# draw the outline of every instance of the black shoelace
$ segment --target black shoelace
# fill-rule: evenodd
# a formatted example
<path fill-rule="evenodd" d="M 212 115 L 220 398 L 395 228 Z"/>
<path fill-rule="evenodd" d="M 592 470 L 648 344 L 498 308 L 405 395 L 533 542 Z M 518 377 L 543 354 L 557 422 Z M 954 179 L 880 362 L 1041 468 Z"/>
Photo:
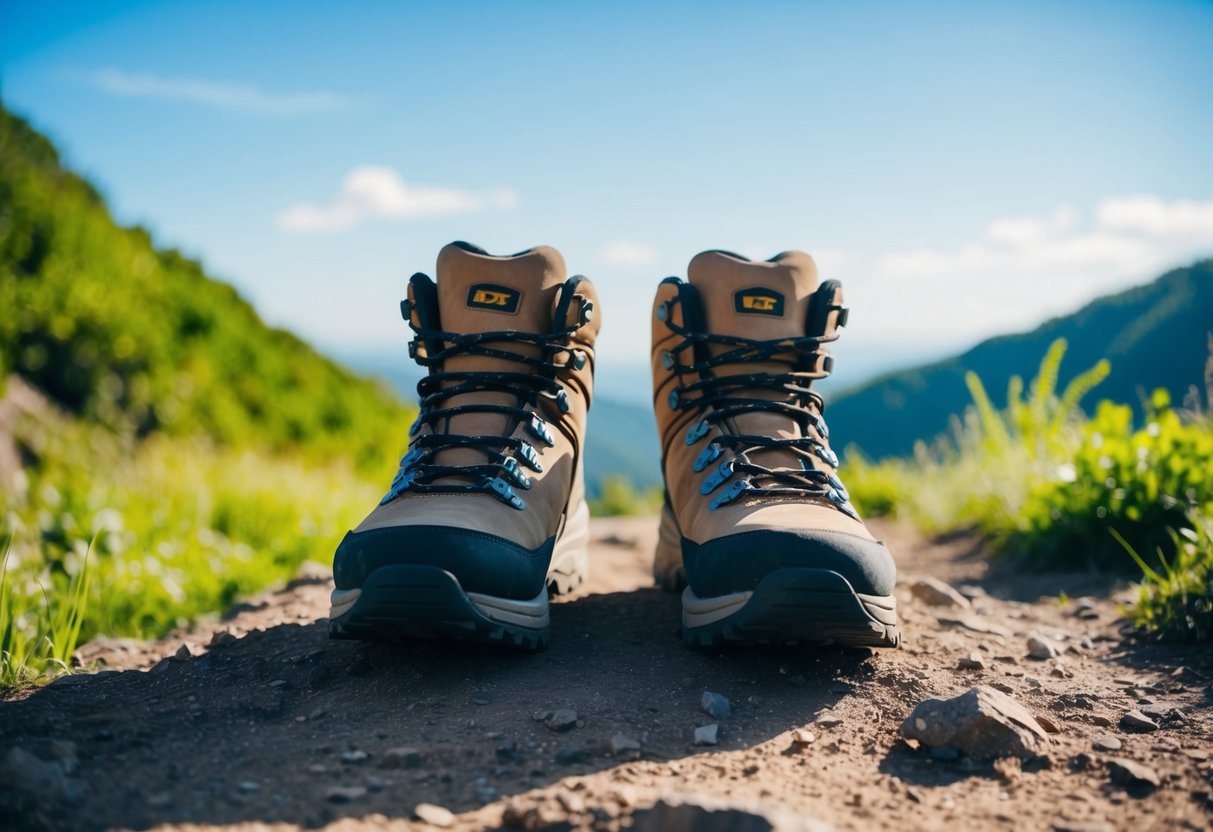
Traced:
<path fill-rule="evenodd" d="M 570 409 L 567 393 L 555 377 L 558 370 L 570 365 L 579 369 L 587 359 L 584 353 L 566 345 L 579 325 L 546 334 L 508 331 L 463 334 L 413 327 L 417 337 L 410 343 L 410 354 L 422 367 L 439 368 L 454 356 L 467 355 L 506 360 L 528 368 L 531 372 L 483 371 L 432 372 L 417 384 L 420 412 L 410 431 L 411 444 L 381 505 L 405 493 L 489 493 L 516 509 L 525 510 L 526 502 L 513 488 L 530 489 L 533 483 L 524 470 L 544 471 L 533 444 L 512 434 L 519 423 L 524 423 L 530 436 L 550 447 L 555 444 L 554 435 L 537 410 L 540 398 L 550 399 L 563 414 Z M 419 433 L 424 425 L 435 424 L 459 415 L 476 413 L 499 414 L 510 417 L 501 435 L 462 435 L 445 432 Z M 431 461 L 440 450 L 469 447 L 484 454 L 485 463 L 469 465 L 438 464 Z M 451 398 L 475 392 L 497 392 L 516 396 L 516 405 L 478 403 L 443 406 Z M 497 346 L 514 343 L 539 347 L 540 358 L 518 353 Z M 455 477 L 468 482 L 462 483 L 435 481 Z"/>
<path fill-rule="evenodd" d="M 700 442 L 716 424 L 721 435 L 712 437 L 691 465 L 696 474 L 706 470 L 729 449 L 732 453 L 701 482 L 700 492 L 704 495 L 716 494 L 709 505 L 711 511 L 743 497 L 790 497 L 823 500 L 849 516 L 859 519 L 835 470 L 840 462 L 828 445 L 829 431 L 824 419 L 824 403 L 820 395 L 810 389 L 811 382 L 829 376 L 829 357 L 823 370 L 800 369 L 812 362 L 815 368 L 820 348 L 839 336 L 807 336 L 762 340 L 695 331 L 674 323 L 666 312 L 664 323 L 683 340 L 661 357 L 665 368 L 681 376 L 691 376 L 698 380 L 673 388 L 668 396 L 671 410 L 696 411 L 700 417 L 689 426 L 684 440 L 688 446 Z M 732 433 L 724 421 L 738 415 L 759 412 L 783 413 L 800 425 L 802 436 L 786 439 L 760 435 Z M 801 468 L 770 468 L 756 463 L 747 455 L 770 449 L 787 449 L 801 460 Z M 715 376 L 718 367 L 769 361 L 788 365 L 788 371 Z M 720 345 L 728 348 L 706 359 L 683 365 L 675 357 L 685 352 L 694 356 L 700 345 Z M 770 399 L 744 395 L 754 389 L 782 392 L 783 398 Z M 830 470 L 813 467 L 812 456 L 823 462 Z"/>

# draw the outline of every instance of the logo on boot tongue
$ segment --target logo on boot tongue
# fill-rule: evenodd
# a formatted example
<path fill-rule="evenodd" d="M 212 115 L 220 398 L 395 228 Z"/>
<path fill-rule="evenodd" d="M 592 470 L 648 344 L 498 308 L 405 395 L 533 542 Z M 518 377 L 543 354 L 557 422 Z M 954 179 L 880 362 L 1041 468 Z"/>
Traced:
<path fill-rule="evenodd" d="M 784 295 L 769 289 L 761 288 L 752 288 L 739 291 L 735 294 L 735 311 L 744 314 L 760 314 L 776 316 L 784 316 Z"/>
<path fill-rule="evenodd" d="M 517 313 L 521 296 L 519 291 L 511 288 L 493 284 L 478 284 L 470 287 L 466 305 L 470 308 L 475 308 L 510 314 Z"/>

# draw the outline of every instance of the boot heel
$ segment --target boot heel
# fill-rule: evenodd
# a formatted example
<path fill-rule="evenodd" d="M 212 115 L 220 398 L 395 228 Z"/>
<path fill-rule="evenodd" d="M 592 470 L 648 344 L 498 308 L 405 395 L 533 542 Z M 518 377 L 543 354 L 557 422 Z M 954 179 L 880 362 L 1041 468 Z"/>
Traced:
<path fill-rule="evenodd" d="M 589 565 L 590 519 L 588 505 L 583 500 L 579 506 L 570 513 L 555 546 L 547 580 L 548 588 L 552 594 L 567 594 L 589 578 Z"/>
<path fill-rule="evenodd" d="M 653 573 L 656 583 L 665 590 L 671 592 L 679 592 L 687 585 L 681 550 L 681 535 L 672 511 L 668 505 L 663 505 L 660 522 L 658 538 L 653 565 Z"/>

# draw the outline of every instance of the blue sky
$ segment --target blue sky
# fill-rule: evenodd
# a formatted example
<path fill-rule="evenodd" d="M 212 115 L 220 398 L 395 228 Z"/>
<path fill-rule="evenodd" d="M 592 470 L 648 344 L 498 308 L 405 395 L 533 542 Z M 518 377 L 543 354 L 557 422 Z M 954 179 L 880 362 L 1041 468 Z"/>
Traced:
<path fill-rule="evenodd" d="M 22 3 L 0 0 L 0 66 L 4 101 L 54 138 L 70 163 L 97 182 L 122 222 L 140 222 L 240 287 L 268 318 L 342 354 L 398 348 L 405 338 L 395 308 L 405 279 L 415 270 L 430 271 L 439 246 L 463 238 L 502 253 L 545 242 L 562 249 L 572 270 L 594 277 L 604 298 L 603 368 L 608 371 L 645 362 L 652 287 L 703 248 L 724 247 L 758 257 L 797 247 L 817 255 L 823 275 L 843 279 L 854 312 L 837 370 L 895 365 L 969 344 L 988 334 L 1027 327 L 1101 293 L 1148 280 L 1164 268 L 1213 251 L 1213 3 L 1200 3 L 278 3 Z"/>

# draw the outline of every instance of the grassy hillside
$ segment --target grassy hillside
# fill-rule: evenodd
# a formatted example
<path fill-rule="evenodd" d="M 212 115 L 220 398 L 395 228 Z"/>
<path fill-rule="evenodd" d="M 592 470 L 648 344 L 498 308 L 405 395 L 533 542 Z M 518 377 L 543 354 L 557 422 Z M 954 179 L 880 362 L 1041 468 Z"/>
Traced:
<path fill-rule="evenodd" d="M 959 414 L 971 402 L 964 375 L 974 371 L 992 391 L 1005 391 L 1012 376 L 1035 364 L 1055 339 L 1064 338 L 1069 345 L 1068 361 L 1058 382 L 1064 387 L 1077 371 L 1108 358 L 1112 372 L 1099 388 L 1100 397 L 1134 405 L 1141 416 L 1141 392 L 1163 387 L 1178 402 L 1192 385 L 1202 384 L 1208 334 L 1213 327 L 1213 259 L 1167 273 L 1152 283 L 1094 301 L 1073 314 L 1051 320 L 1031 332 L 990 339 L 957 357 L 917 368 L 887 374 L 861 386 L 832 397 L 827 418 L 840 448 L 855 443 L 867 456 L 878 458 L 911 453 L 916 440 L 931 438 L 948 430 L 950 415 Z"/>
<path fill-rule="evenodd" d="M 313 451 L 319 456 L 352 457 L 362 469 L 381 470 L 384 455 L 391 457 L 407 426 L 407 411 L 390 393 L 326 360 L 294 335 L 267 327 L 232 287 L 205 276 L 201 266 L 176 252 L 156 249 L 144 230 L 117 226 L 93 187 L 63 167 L 52 144 L 15 115 L 0 108 L 0 310 L 0 379 L 15 371 L 69 412 L 124 433 L 209 436 L 222 444 Z"/>
<path fill-rule="evenodd" d="M 54 147 L 25 122 L 0 108 L 0 387 L 0 500 L 0 689 L 64 669 L 77 643 L 94 635 L 154 636 L 294 573 L 305 559 L 328 560 L 339 538 L 378 498 L 396 463 L 414 412 L 381 385 L 346 371 L 290 334 L 267 327 L 232 287 L 208 277 L 197 263 L 154 246 L 145 231 L 117 226 L 94 188 L 62 166 Z"/>

